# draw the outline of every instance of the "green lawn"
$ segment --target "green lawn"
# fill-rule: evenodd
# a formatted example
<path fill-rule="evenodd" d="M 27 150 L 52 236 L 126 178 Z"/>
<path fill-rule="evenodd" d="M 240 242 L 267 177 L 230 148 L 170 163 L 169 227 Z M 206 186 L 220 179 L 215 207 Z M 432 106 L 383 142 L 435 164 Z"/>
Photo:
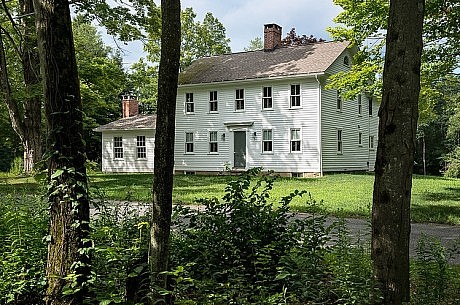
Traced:
<path fill-rule="evenodd" d="M 280 178 L 275 184 L 272 194 L 272 200 L 277 201 L 282 197 L 297 189 L 309 191 L 314 199 L 318 201 L 323 201 L 323 208 L 326 212 L 336 215 L 359 217 L 369 217 L 372 198 L 373 176 L 366 174 L 333 174 L 318 178 L 295 179 L 291 178 Z M 444 223 L 460 225 L 460 179 L 450 179 L 439 177 L 433 177 L 415 176 L 413 181 L 412 200 L 412 220 L 418 222 L 429 222 Z M 151 195 L 152 174 L 103 174 L 99 173 L 90 175 L 90 189 L 94 196 L 98 194 L 104 194 L 108 199 L 141 201 L 150 201 Z M 196 198 L 211 197 L 222 197 L 226 183 L 236 177 L 230 176 L 182 176 L 175 176 L 173 202 L 192 203 Z M 35 192 L 39 189 L 33 178 L 20 178 L 0 176 L 0 193 L 16 191 Z M 299 211 L 307 211 L 305 199 L 299 198 L 291 203 L 292 208 Z"/>

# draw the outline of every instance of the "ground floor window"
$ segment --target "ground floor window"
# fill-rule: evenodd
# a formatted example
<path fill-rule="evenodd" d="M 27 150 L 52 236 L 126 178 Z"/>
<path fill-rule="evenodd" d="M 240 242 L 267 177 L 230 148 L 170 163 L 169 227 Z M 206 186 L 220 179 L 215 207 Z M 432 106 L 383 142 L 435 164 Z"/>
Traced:
<path fill-rule="evenodd" d="M 186 132 L 185 137 L 185 152 L 188 153 L 193 153 L 194 151 L 194 144 L 193 140 L 194 140 L 193 132 Z"/>
<path fill-rule="evenodd" d="M 209 152 L 212 153 L 218 153 L 218 144 L 217 135 L 217 131 L 213 131 L 209 132 Z"/>
<path fill-rule="evenodd" d="M 114 148 L 114 158 L 117 159 L 123 159 L 123 138 L 121 137 L 115 137 L 113 138 Z"/>
<path fill-rule="evenodd" d="M 147 158 L 146 151 L 146 141 L 145 136 L 137 136 L 136 146 L 137 154 L 137 158 L 139 159 L 143 159 Z"/>
<path fill-rule="evenodd" d="M 273 134 L 271 129 L 266 129 L 268 130 L 263 130 L 262 145 L 262 152 L 266 153 L 271 152 L 273 152 Z"/>
<path fill-rule="evenodd" d="M 342 130 L 338 129 L 340 130 L 337 130 L 337 153 L 340 154 L 343 152 L 343 147 L 342 132 L 343 134 Z"/>
<path fill-rule="evenodd" d="M 300 152 L 301 150 L 301 133 L 299 128 L 295 128 L 290 130 L 290 148 L 291 152 Z"/>

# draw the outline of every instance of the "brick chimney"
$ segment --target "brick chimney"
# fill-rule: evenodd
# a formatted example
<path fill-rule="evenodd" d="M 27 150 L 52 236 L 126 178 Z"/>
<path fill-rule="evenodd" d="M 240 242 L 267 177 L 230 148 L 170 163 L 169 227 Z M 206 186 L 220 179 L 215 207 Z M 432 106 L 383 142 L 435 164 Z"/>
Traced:
<path fill-rule="evenodd" d="M 139 114 L 139 108 L 138 101 L 136 96 L 131 94 L 124 94 L 122 97 L 122 116 L 123 118 L 127 117 L 131 117 Z"/>
<path fill-rule="evenodd" d="M 264 51 L 271 51 L 275 49 L 276 48 L 281 46 L 281 37 L 282 27 L 276 24 L 265 24 L 264 27 Z"/>

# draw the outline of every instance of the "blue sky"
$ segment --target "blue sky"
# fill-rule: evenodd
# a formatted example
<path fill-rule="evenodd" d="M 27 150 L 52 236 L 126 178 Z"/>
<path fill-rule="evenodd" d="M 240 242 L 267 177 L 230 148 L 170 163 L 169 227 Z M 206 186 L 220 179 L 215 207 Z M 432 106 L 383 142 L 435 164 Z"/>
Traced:
<path fill-rule="evenodd" d="M 225 26 L 227 37 L 231 39 L 230 44 L 232 52 L 244 51 L 244 47 L 248 46 L 250 40 L 256 37 L 263 37 L 263 25 L 269 23 L 275 23 L 282 26 L 282 37 L 294 27 L 298 34 L 313 35 L 318 38 L 330 39 L 326 31 L 326 27 L 334 25 L 332 20 L 340 11 L 340 7 L 334 5 L 332 0 L 219 0 L 181 0 L 182 8 L 192 7 L 197 14 L 197 20 L 202 20 L 207 12 L 211 12 Z M 124 47 L 126 50 L 124 58 L 125 65 L 128 66 L 140 57 L 145 56 L 142 51 L 142 46 L 139 44 L 130 44 Z M 106 43 L 113 45 L 109 38 Z M 159 4 L 159 0 L 154 1 Z"/>

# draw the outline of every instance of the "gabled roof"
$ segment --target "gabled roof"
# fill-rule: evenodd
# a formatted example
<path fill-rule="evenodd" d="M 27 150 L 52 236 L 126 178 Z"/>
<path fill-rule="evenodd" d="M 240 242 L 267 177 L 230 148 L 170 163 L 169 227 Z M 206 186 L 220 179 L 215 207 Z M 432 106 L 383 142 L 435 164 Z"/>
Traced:
<path fill-rule="evenodd" d="M 324 73 L 328 68 L 342 53 L 349 46 L 349 42 L 320 42 L 297 46 L 280 47 L 272 51 L 265 51 L 261 50 L 229 54 L 202 58 L 195 61 L 179 75 L 179 85 L 220 82 L 263 78 L 315 74 Z"/>
<path fill-rule="evenodd" d="M 156 115 L 137 115 L 135 116 L 123 118 L 107 124 L 98 127 L 93 130 L 99 132 L 105 131 L 118 130 L 125 130 L 148 129 L 155 129 L 156 121 Z"/>

